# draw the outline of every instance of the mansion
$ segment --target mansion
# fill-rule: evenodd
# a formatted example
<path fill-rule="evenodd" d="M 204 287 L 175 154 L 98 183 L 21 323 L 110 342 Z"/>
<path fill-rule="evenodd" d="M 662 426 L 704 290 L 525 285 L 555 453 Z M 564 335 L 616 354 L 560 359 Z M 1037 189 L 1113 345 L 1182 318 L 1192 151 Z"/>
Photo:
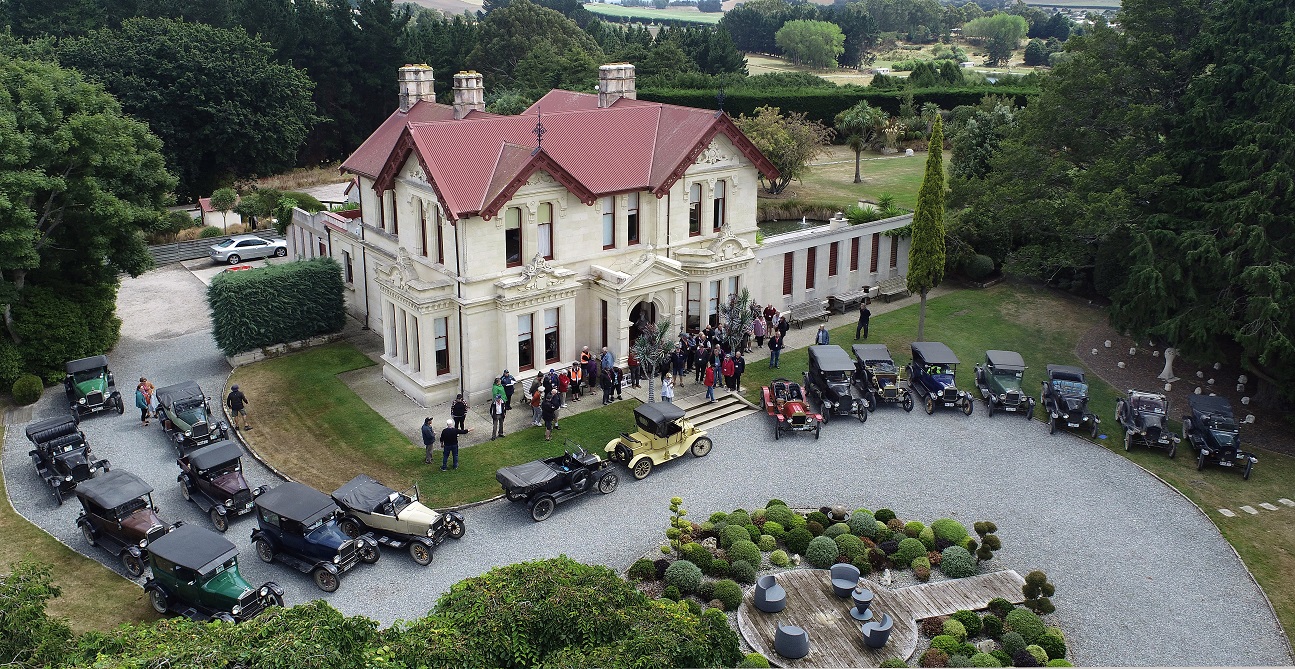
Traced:
<path fill-rule="evenodd" d="M 890 219 L 886 226 L 834 226 L 784 235 L 790 244 L 764 250 L 756 244 L 756 201 L 760 176 L 775 178 L 777 170 L 724 113 L 636 100 L 633 65 L 602 65 L 596 94 L 553 90 L 519 116 L 485 113 L 483 78 L 473 71 L 454 75 L 452 105 L 436 102 L 431 67 L 413 64 L 400 69 L 399 108 L 341 165 L 354 179 L 360 207 L 357 211 L 308 213 L 297 209 L 287 236 L 293 257 L 332 256 L 342 265 L 349 313 L 384 336 L 384 377 L 424 406 L 447 402 L 461 391 L 473 402 L 487 398 L 492 380 L 508 368 L 520 381 L 576 361 L 583 346 L 607 347 L 623 360 L 636 325 L 666 317 L 693 330 L 715 321 L 722 301 L 746 286 L 756 301 L 779 306 L 866 286 L 904 271 L 908 239 L 880 234 L 908 222 Z"/>

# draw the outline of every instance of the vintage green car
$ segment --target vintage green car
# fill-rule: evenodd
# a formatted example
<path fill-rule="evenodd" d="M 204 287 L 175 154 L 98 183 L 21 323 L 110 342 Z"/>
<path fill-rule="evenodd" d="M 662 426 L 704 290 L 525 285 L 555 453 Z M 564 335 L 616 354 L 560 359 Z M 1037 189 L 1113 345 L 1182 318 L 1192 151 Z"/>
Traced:
<path fill-rule="evenodd" d="M 120 416 L 124 411 L 124 403 L 120 393 L 116 389 L 113 375 L 109 369 L 106 356 L 100 355 L 66 362 L 64 384 L 66 397 L 72 411 L 77 415 L 105 410 L 115 410 Z"/>
<path fill-rule="evenodd" d="M 168 440 L 174 444 L 180 456 L 184 456 L 187 449 L 192 449 L 226 439 L 228 434 L 228 424 L 223 420 L 218 420 L 212 413 L 209 401 L 196 382 L 188 381 L 157 389 L 156 393 L 160 422 Z"/>
<path fill-rule="evenodd" d="M 154 609 L 160 614 L 176 613 L 197 621 L 223 620 L 227 622 L 239 622 L 253 618 L 270 606 L 283 606 L 284 590 L 272 581 L 254 589 L 243 577 L 238 568 L 236 546 L 221 536 L 198 526 L 178 524 L 173 530 L 150 545 L 149 560 L 152 576 L 147 579 L 144 588 Z"/>
<path fill-rule="evenodd" d="M 708 454 L 712 447 L 712 442 L 705 431 L 697 428 L 684 417 L 684 411 L 670 402 L 656 402 L 638 406 L 633 410 L 638 430 L 632 434 L 623 432 L 619 437 L 608 442 L 605 448 L 610 460 L 620 461 L 629 467 L 634 477 L 639 480 L 647 477 L 654 466 L 680 457 L 690 451 L 694 457 L 702 457 Z"/>
<path fill-rule="evenodd" d="M 985 357 L 985 364 L 975 366 L 975 384 L 986 404 L 988 413 L 991 417 L 996 410 L 1008 412 L 1019 412 L 1028 419 L 1032 419 L 1035 405 L 1034 400 L 1022 390 L 1023 376 L 1026 366 L 1021 355 L 1013 351 L 995 350 L 987 350 Z"/>

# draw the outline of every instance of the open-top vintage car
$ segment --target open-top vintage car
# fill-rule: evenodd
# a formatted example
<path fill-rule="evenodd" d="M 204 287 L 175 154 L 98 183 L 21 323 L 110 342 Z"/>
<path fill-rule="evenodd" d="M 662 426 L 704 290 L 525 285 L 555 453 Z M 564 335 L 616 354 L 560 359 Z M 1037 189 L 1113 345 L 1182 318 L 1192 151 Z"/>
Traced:
<path fill-rule="evenodd" d="M 965 415 L 971 415 L 974 407 L 971 397 L 967 392 L 959 390 L 956 385 L 956 369 L 960 362 L 948 346 L 939 342 L 915 342 L 910 345 L 913 359 L 909 366 L 910 387 L 929 415 L 939 406 L 960 408 Z"/>
<path fill-rule="evenodd" d="M 806 403 L 806 399 L 800 385 L 784 378 L 779 378 L 772 381 L 769 386 L 762 387 L 761 405 L 766 414 L 774 420 L 775 440 L 779 439 L 783 431 L 813 431 L 817 440 L 820 435 L 823 416 L 811 411 Z"/>
<path fill-rule="evenodd" d="M 238 445 L 230 441 L 222 441 L 198 449 L 181 456 L 177 461 L 181 471 L 177 478 L 183 496 L 209 515 L 213 525 L 221 533 L 228 529 L 230 518 L 249 513 L 253 510 L 255 497 L 266 491 L 266 485 L 251 490 L 243 474 L 241 459 L 242 452 Z"/>
<path fill-rule="evenodd" d="M 99 355 L 67 362 L 65 368 L 64 389 L 71 411 L 78 413 L 91 413 L 103 410 L 115 410 L 120 416 L 124 411 L 124 403 L 120 393 L 116 389 L 113 375 L 109 369 L 107 356 Z"/>
<path fill-rule="evenodd" d="M 238 551 L 234 544 L 209 530 L 192 525 L 177 524 L 171 531 L 151 544 L 148 557 L 152 576 L 146 580 L 144 588 L 154 609 L 160 614 L 176 613 L 200 622 L 215 620 L 239 622 L 251 619 L 271 606 L 284 606 L 284 590 L 271 580 L 254 589 L 241 575 L 237 561 Z"/>
<path fill-rule="evenodd" d="M 1087 427 L 1092 438 L 1096 438 L 1100 419 L 1088 409 L 1088 387 L 1083 370 L 1073 366 L 1048 364 L 1047 368 L 1048 380 L 1043 383 L 1040 404 L 1048 414 L 1049 422 L 1049 433 L 1055 433 L 1058 427 L 1077 428 Z"/>
<path fill-rule="evenodd" d="M 371 565 L 380 559 L 381 554 L 377 540 L 370 533 L 351 539 L 339 527 L 341 512 L 330 496 L 297 482 L 285 482 L 257 497 L 254 502 L 258 513 L 258 527 L 252 531 L 251 537 L 260 559 L 267 563 L 278 560 L 304 573 L 310 573 L 317 587 L 326 592 L 338 590 L 341 576 L 361 562 Z"/>
<path fill-rule="evenodd" d="M 976 386 L 986 403 L 988 415 L 992 417 L 996 410 L 1022 413 L 1028 420 L 1033 418 L 1035 402 L 1022 388 L 1023 376 L 1026 366 L 1022 357 L 1018 352 L 998 350 L 987 350 L 985 356 L 985 364 L 975 366 L 975 380 Z"/>
<path fill-rule="evenodd" d="M 110 467 L 108 459 L 93 460 L 89 447 L 72 414 L 31 423 L 26 429 L 26 435 L 35 447 L 29 453 L 38 474 L 51 489 L 57 503 L 61 505 L 65 497 L 81 482 L 90 479 L 98 472 L 108 472 Z"/>
<path fill-rule="evenodd" d="M 1170 459 L 1175 458 L 1177 445 L 1182 439 L 1167 429 L 1166 422 L 1169 410 L 1169 399 L 1162 394 L 1129 389 L 1125 397 L 1116 400 L 1116 418 L 1125 432 L 1124 442 L 1125 450 L 1129 451 L 1136 442 L 1148 447 L 1168 449 Z"/>
<path fill-rule="evenodd" d="M 228 425 L 224 420 L 216 418 L 212 413 L 209 401 L 196 382 L 189 381 L 160 388 L 156 391 L 162 428 L 167 437 L 175 446 L 182 457 L 186 450 L 226 439 L 228 434 Z"/>
<path fill-rule="evenodd" d="M 525 501 L 534 521 L 542 521 L 551 516 L 557 504 L 564 502 L 595 489 L 604 494 L 612 493 L 618 485 L 618 477 L 609 467 L 609 462 L 577 445 L 568 442 L 568 450 L 562 455 L 498 469 L 496 477 L 510 501 Z"/>
<path fill-rule="evenodd" d="M 856 359 L 853 384 L 864 396 L 870 411 L 875 410 L 879 403 L 896 403 L 901 405 L 905 411 L 912 411 L 914 404 L 912 394 L 907 385 L 901 383 L 899 370 L 885 344 L 856 344 L 851 347 Z"/>
<path fill-rule="evenodd" d="M 80 484 L 74 491 L 83 508 L 76 522 L 88 544 L 101 546 L 106 550 L 118 554 L 127 573 L 134 577 L 142 575 L 150 544 L 167 533 L 170 526 L 159 518 L 151 497 L 152 487 L 134 474 L 120 470 L 113 470 Z"/>
<path fill-rule="evenodd" d="M 711 451 L 712 443 L 706 432 L 697 428 L 684 417 L 684 411 L 670 402 L 656 402 L 640 405 L 634 409 L 635 421 L 638 429 L 632 434 L 623 432 L 619 437 L 608 442 L 605 448 L 609 460 L 622 462 L 629 467 L 635 479 L 641 480 L 649 475 L 655 465 L 680 457 L 690 451 L 694 457 L 703 457 Z"/>
<path fill-rule="evenodd" d="M 405 492 L 398 492 L 361 473 L 331 494 L 332 498 L 342 509 L 345 514 L 340 522 L 340 529 L 348 536 L 356 538 L 371 530 L 381 546 L 397 549 L 407 549 L 416 563 L 426 566 L 432 562 L 435 549 L 448 537 L 458 540 L 464 536 L 465 526 L 463 515 L 455 511 L 437 512 L 420 503 L 417 485 Z"/>
<path fill-rule="evenodd" d="M 1235 467 L 1242 470 L 1243 479 L 1248 480 L 1258 459 L 1253 453 L 1241 450 L 1238 422 L 1227 399 L 1217 396 L 1192 395 L 1188 398 L 1192 414 L 1182 417 L 1183 436 L 1197 453 L 1197 469 L 1202 470 L 1206 464 L 1214 464 L 1223 467 Z"/>
<path fill-rule="evenodd" d="M 867 405 L 865 401 L 853 397 L 851 391 L 851 378 L 855 371 L 855 364 L 841 347 L 834 345 L 816 345 L 809 347 L 809 369 L 804 374 L 805 388 L 819 404 L 824 422 L 829 422 L 832 416 L 855 417 L 861 422 L 866 422 L 868 415 Z"/>

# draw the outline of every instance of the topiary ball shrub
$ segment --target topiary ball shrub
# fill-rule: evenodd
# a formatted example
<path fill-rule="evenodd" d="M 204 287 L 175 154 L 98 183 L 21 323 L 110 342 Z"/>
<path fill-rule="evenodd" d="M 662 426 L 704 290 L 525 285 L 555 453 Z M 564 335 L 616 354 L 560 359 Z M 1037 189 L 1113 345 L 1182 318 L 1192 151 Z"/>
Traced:
<path fill-rule="evenodd" d="M 1039 666 L 1045 665 L 1049 660 L 1048 654 L 1046 652 L 1041 646 L 1032 644 L 1027 646 L 1025 650 L 1035 659 Z"/>
<path fill-rule="evenodd" d="M 766 534 L 760 536 L 757 546 L 763 553 L 777 549 L 777 542 L 774 537 Z"/>
<path fill-rule="evenodd" d="M 988 653 L 979 652 L 970 658 L 972 667 L 985 668 L 994 668 L 1001 667 L 999 660 L 992 655 Z"/>
<path fill-rule="evenodd" d="M 805 527 L 807 523 L 806 519 L 804 516 L 797 514 L 793 514 L 790 519 L 791 523 L 783 523 L 784 527 L 789 530 L 799 527 Z"/>
<path fill-rule="evenodd" d="M 777 498 L 771 498 L 766 504 L 766 509 L 775 506 L 781 506 L 786 507 L 788 506 L 787 502 Z"/>
<path fill-rule="evenodd" d="M 923 636 L 930 637 L 934 637 L 943 633 L 943 625 L 947 618 L 940 616 L 933 617 L 922 619 L 919 624 L 919 630 Z"/>
<path fill-rule="evenodd" d="M 986 637 L 997 640 L 1002 636 L 1003 630 L 1003 622 L 1001 618 L 991 613 L 986 613 L 981 619 L 982 626 L 981 630 Z"/>
<path fill-rule="evenodd" d="M 731 563 L 741 560 L 745 561 L 754 566 L 762 564 L 762 556 L 759 547 L 751 541 L 735 541 L 726 552 L 726 557 Z"/>
<path fill-rule="evenodd" d="M 1011 666 L 1012 660 L 1011 656 L 1001 649 L 991 651 L 991 654 L 1003 667 L 1007 667 Z"/>
<path fill-rule="evenodd" d="M 774 550 L 769 557 L 769 562 L 774 566 L 784 568 L 790 565 L 790 559 L 786 551 L 782 550 Z"/>
<path fill-rule="evenodd" d="M 666 571 L 665 578 L 666 586 L 673 586 L 681 593 L 686 594 L 691 593 L 700 585 L 702 578 L 702 570 L 689 560 L 676 560 Z"/>
<path fill-rule="evenodd" d="M 961 646 L 961 642 L 954 637 L 943 634 L 933 637 L 930 644 L 932 648 L 936 648 L 944 652 L 948 655 L 958 652 Z"/>
<path fill-rule="evenodd" d="M 988 256 L 981 254 L 974 254 L 965 261 L 962 268 L 967 277 L 974 281 L 979 281 L 984 279 L 992 274 L 994 270 L 994 260 Z"/>
<path fill-rule="evenodd" d="M 925 545 L 928 551 L 933 551 L 936 543 L 934 532 L 932 528 L 929 526 L 920 531 L 917 538 Z"/>
<path fill-rule="evenodd" d="M 743 526 L 737 525 L 729 524 L 720 531 L 719 536 L 719 543 L 721 548 L 728 549 L 735 541 L 750 540 L 749 534 Z"/>
<path fill-rule="evenodd" d="M 732 580 L 725 579 L 719 581 L 714 584 L 714 598 L 718 600 L 722 603 L 724 610 L 729 611 L 735 610 L 741 603 L 743 596 L 743 590 L 741 586 Z"/>
<path fill-rule="evenodd" d="M 761 527 L 766 520 L 767 512 L 765 508 L 759 508 L 750 513 L 753 523 Z"/>
<path fill-rule="evenodd" d="M 877 543 L 893 540 L 895 533 L 878 520 L 876 533 L 873 538 Z"/>
<path fill-rule="evenodd" d="M 652 560 L 640 559 L 633 564 L 629 570 L 628 575 L 631 580 L 637 580 L 641 581 L 645 580 L 650 581 L 656 579 L 656 570 Z"/>
<path fill-rule="evenodd" d="M 963 642 L 960 646 L 958 653 L 957 653 L 969 658 L 979 652 L 975 645 L 968 642 Z"/>
<path fill-rule="evenodd" d="M 862 537 L 873 538 L 876 534 L 876 520 L 872 513 L 863 508 L 854 510 L 847 522 L 847 525 L 851 534 Z"/>
<path fill-rule="evenodd" d="M 887 508 L 883 508 L 878 510 L 873 514 L 876 520 L 882 523 L 887 523 L 891 520 L 896 518 L 895 512 Z"/>
<path fill-rule="evenodd" d="M 1037 639 L 1036 644 L 1045 651 L 1049 659 L 1060 659 L 1065 658 L 1067 651 L 1067 647 L 1065 641 L 1059 636 L 1046 633 Z"/>
<path fill-rule="evenodd" d="M 940 563 L 940 569 L 945 575 L 951 578 L 964 578 L 975 574 L 977 569 L 975 560 L 969 552 L 959 546 L 951 546 L 943 550 Z"/>
<path fill-rule="evenodd" d="M 898 541 L 891 540 L 887 541 L 878 542 L 878 548 L 883 552 L 889 556 L 893 555 L 898 551 L 899 543 Z"/>
<path fill-rule="evenodd" d="M 936 539 L 942 539 L 952 544 L 956 544 L 968 536 L 967 530 L 960 522 L 947 518 L 934 521 L 931 525 L 934 535 Z"/>
<path fill-rule="evenodd" d="M 775 522 L 787 529 L 795 522 L 793 518 L 798 515 L 785 505 L 772 505 L 766 508 L 766 523 L 771 522 Z"/>
<path fill-rule="evenodd" d="M 784 537 L 786 530 L 782 524 L 775 521 L 767 520 L 761 528 L 762 534 L 772 536 L 775 540 L 780 540 Z"/>
<path fill-rule="evenodd" d="M 831 526 L 832 522 L 825 512 L 821 511 L 813 511 L 806 515 L 806 520 L 809 522 L 815 522 L 824 527 Z"/>
<path fill-rule="evenodd" d="M 982 621 L 980 616 L 974 612 L 969 610 L 959 610 L 949 616 L 962 624 L 968 637 L 974 637 L 981 633 L 982 626 Z"/>
<path fill-rule="evenodd" d="M 871 548 L 868 552 L 868 559 L 872 567 L 872 571 L 876 572 L 880 572 L 890 567 L 890 560 L 880 548 Z"/>
<path fill-rule="evenodd" d="M 897 534 L 902 534 L 905 526 L 905 523 L 902 519 L 896 518 L 887 522 L 886 525 L 888 529 Z"/>
<path fill-rule="evenodd" d="M 1012 664 L 1016 667 L 1036 667 L 1040 666 L 1036 658 L 1030 653 L 1024 649 L 1012 655 Z"/>
<path fill-rule="evenodd" d="M 896 669 L 909 667 L 904 660 L 897 658 L 890 658 L 884 661 L 878 666 L 882 669 Z"/>
<path fill-rule="evenodd" d="M 989 611 L 1000 618 L 1005 618 L 1010 612 L 1016 608 L 1014 604 L 1003 598 L 997 597 L 990 600 L 987 607 Z"/>
<path fill-rule="evenodd" d="M 922 654 L 919 662 L 921 667 L 934 668 L 939 668 L 946 667 L 948 662 L 948 654 L 941 650 L 936 648 L 930 648 Z"/>
<path fill-rule="evenodd" d="M 737 509 L 728 514 L 726 521 L 731 525 L 738 525 L 743 526 L 751 523 L 751 519 L 748 513 L 742 509 Z"/>
<path fill-rule="evenodd" d="M 729 571 L 733 579 L 739 582 L 749 584 L 755 582 L 757 570 L 752 564 L 744 560 L 738 560 L 733 562 Z"/>
<path fill-rule="evenodd" d="M 818 569 L 826 569 L 836 562 L 839 555 L 839 550 L 835 541 L 825 536 L 820 536 L 813 539 L 809 544 L 804 555 L 809 563 Z"/>
<path fill-rule="evenodd" d="M 761 653 L 750 653 L 744 656 L 743 660 L 735 666 L 739 669 L 768 669 L 770 665 L 767 659 Z"/>
<path fill-rule="evenodd" d="M 1018 652 L 1023 651 L 1027 644 L 1022 635 L 1013 631 L 1008 631 L 1003 634 L 1001 640 L 1001 644 L 1004 651 L 1010 656 L 1014 658 Z"/>
<path fill-rule="evenodd" d="M 856 557 L 851 563 L 854 566 L 860 570 L 861 575 L 866 575 L 872 571 L 872 567 L 871 563 L 868 559 L 865 548 L 865 552 Z"/>
<path fill-rule="evenodd" d="M 907 537 L 898 542 L 896 551 L 892 556 L 892 561 L 901 565 L 911 565 L 915 559 L 920 557 L 925 559 L 927 552 L 925 546 L 917 539 Z"/>
<path fill-rule="evenodd" d="M 1055 659 L 1049 661 L 1046 666 L 1051 667 L 1073 667 L 1074 665 L 1070 662 L 1064 659 Z"/>
<path fill-rule="evenodd" d="M 814 536 L 808 528 L 796 528 L 788 532 L 783 542 L 789 552 L 800 555 L 804 555 L 807 548 Z"/>
<path fill-rule="evenodd" d="M 662 597 L 669 600 L 678 601 L 682 598 L 680 591 L 676 586 L 670 585 L 665 588 Z"/>
<path fill-rule="evenodd" d="M 824 536 L 834 539 L 839 536 L 850 533 L 849 526 L 845 523 L 834 523 L 826 528 L 823 533 Z"/>
<path fill-rule="evenodd" d="M 909 566 L 914 570 L 921 569 L 925 569 L 929 573 L 931 566 L 928 558 L 924 555 L 916 558 L 911 561 Z"/>
<path fill-rule="evenodd" d="M 11 393 L 14 400 L 17 404 L 24 406 L 32 404 L 39 400 L 43 392 L 43 382 L 39 377 L 29 374 L 25 374 L 16 378 L 11 387 Z"/>
<path fill-rule="evenodd" d="M 947 666 L 951 668 L 964 668 L 971 667 L 971 665 L 969 657 L 963 654 L 954 654 L 949 657 L 948 664 Z"/>
<path fill-rule="evenodd" d="M 943 623 L 942 634 L 955 638 L 960 642 L 964 642 L 967 638 L 967 631 L 960 621 L 950 618 Z"/>
<path fill-rule="evenodd" d="M 716 578 L 722 578 L 728 576 L 730 571 L 730 564 L 727 560 L 721 559 L 713 559 L 705 573 Z"/>
<path fill-rule="evenodd" d="M 817 537 L 823 534 L 823 526 L 819 523 L 815 521 L 808 521 L 806 526 L 813 536 Z"/>
<path fill-rule="evenodd" d="M 714 592 L 716 582 L 703 580 L 699 585 L 695 593 L 694 594 L 699 598 L 705 601 L 709 601 L 715 599 Z"/>
<path fill-rule="evenodd" d="M 713 512 L 708 519 L 709 522 L 716 523 L 723 522 L 727 522 L 727 514 L 724 512 Z"/>
<path fill-rule="evenodd" d="M 914 538 L 918 538 L 921 532 L 925 529 L 925 525 L 919 521 L 910 521 L 905 523 L 902 531 L 907 537 Z"/>
<path fill-rule="evenodd" d="M 1029 644 L 1034 644 L 1045 632 L 1045 626 L 1039 616 L 1028 609 L 1019 608 L 1010 612 L 1004 619 L 1004 628 L 1017 633 Z"/>
<path fill-rule="evenodd" d="M 934 551 L 930 551 L 927 555 L 928 560 L 933 567 L 938 567 L 942 560 L 942 553 Z"/>
<path fill-rule="evenodd" d="M 930 566 L 918 565 L 913 567 L 914 577 L 921 582 L 925 582 L 929 581 L 931 574 Z"/>
<path fill-rule="evenodd" d="M 702 605 L 693 599 L 685 599 L 684 602 L 689 612 L 694 615 L 701 615 L 704 609 Z M 708 605 L 715 608 L 716 601 L 711 601 Z"/>
<path fill-rule="evenodd" d="M 665 573 L 672 562 L 670 560 L 662 558 L 654 560 L 653 564 L 656 572 L 656 576 L 655 580 L 663 580 Z"/>
<path fill-rule="evenodd" d="M 680 553 L 682 558 L 698 566 L 703 572 L 707 571 L 714 557 L 708 548 L 696 543 L 686 543 L 680 549 Z"/>
<path fill-rule="evenodd" d="M 867 550 L 861 539 L 851 534 L 843 534 L 834 538 L 840 555 L 846 558 L 851 563 Z"/>
<path fill-rule="evenodd" d="M 762 535 L 760 530 L 755 524 L 748 524 L 744 526 L 748 534 L 748 540 L 752 542 L 757 542 Z"/>

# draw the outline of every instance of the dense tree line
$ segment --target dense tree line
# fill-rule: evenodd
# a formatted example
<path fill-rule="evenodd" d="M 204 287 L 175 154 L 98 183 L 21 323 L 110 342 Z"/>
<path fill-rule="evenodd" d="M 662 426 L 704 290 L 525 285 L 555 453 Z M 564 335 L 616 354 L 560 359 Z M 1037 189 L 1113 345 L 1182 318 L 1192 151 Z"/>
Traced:
<path fill-rule="evenodd" d="M 1151 337 L 1199 356 L 1237 355 L 1261 382 L 1260 401 L 1273 400 L 1278 390 L 1289 399 L 1295 372 L 1295 237 L 1295 135 L 1289 131 L 1295 105 L 1289 94 L 1295 75 L 1289 44 L 1295 29 L 1295 8 L 1283 0 L 1240 0 L 1228 3 L 1127 0 L 1118 16 L 1120 30 L 1099 23 L 1084 36 L 1069 41 L 1065 59 L 1043 83 L 1041 96 L 1009 119 L 996 109 L 967 125 L 987 142 L 955 140 L 953 199 L 961 207 L 951 235 L 1013 270 L 1037 276 L 1067 289 L 1109 297 L 1114 324 L 1141 337 Z"/>

